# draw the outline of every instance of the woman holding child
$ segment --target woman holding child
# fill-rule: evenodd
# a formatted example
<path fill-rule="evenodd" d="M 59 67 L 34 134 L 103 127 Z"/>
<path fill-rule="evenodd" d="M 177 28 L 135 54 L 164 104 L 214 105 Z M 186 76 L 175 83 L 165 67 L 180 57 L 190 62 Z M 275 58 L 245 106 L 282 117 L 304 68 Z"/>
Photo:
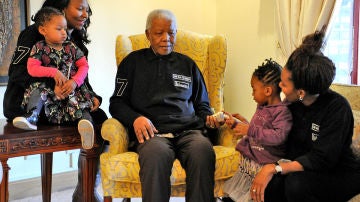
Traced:
<path fill-rule="evenodd" d="M 280 202 L 284 201 L 293 202 L 331 201 L 338 202 L 347 201 L 356 195 L 360 193 L 360 157 L 356 155 L 351 146 L 354 126 L 354 121 L 351 108 L 347 100 L 339 94 L 329 89 L 335 75 L 335 65 L 331 60 L 322 54 L 321 50 L 323 43 L 325 28 L 305 37 L 302 43 L 290 56 L 281 73 L 281 81 L 279 85 L 285 96 L 285 100 L 290 103 L 288 107 L 292 116 L 293 123 L 285 143 L 286 147 L 284 159 L 263 165 L 250 184 L 250 198 L 240 196 L 248 199 L 236 201 L 246 201 L 251 200 L 257 202 Z M 237 192 L 245 188 L 237 186 L 237 188 L 231 187 L 229 197 L 233 192 Z M 224 201 L 231 201 L 231 198 L 224 198 Z M 239 129 L 234 131 L 236 135 Z M 234 177 L 231 181 L 234 185 Z"/>
<path fill-rule="evenodd" d="M 10 121 L 16 117 L 21 116 L 27 112 L 20 106 L 24 97 L 24 91 L 29 85 L 31 81 L 30 77 L 27 71 L 27 62 L 31 49 L 35 43 L 45 39 L 39 32 L 36 26 L 34 24 L 29 26 L 20 33 L 15 51 L 9 69 L 9 79 L 6 91 L 5 92 L 3 105 L 5 117 Z M 67 23 L 67 33 L 68 39 L 76 45 L 84 54 L 87 58 L 88 52 L 86 46 L 90 41 L 87 34 L 87 29 L 90 23 L 90 17 L 92 13 L 87 1 L 88 0 L 45 0 L 41 8 L 52 7 L 61 11 L 65 16 Z M 101 101 L 101 97 L 95 94 L 94 101 L 94 106 L 90 114 L 95 124 L 100 124 L 106 120 L 107 116 L 104 111 L 99 108 Z M 81 201 L 82 191 L 79 185 L 73 195 L 73 201 Z M 60 99 L 64 99 L 68 97 L 71 92 L 63 91 L 64 93 L 60 95 Z M 90 90 L 93 90 L 86 75 L 84 83 Z M 103 201 L 97 193 L 95 188 L 95 201 Z M 96 139 L 103 141 L 98 131 Z M 82 176 L 81 170 L 79 170 L 79 182 Z M 39 119 L 39 122 L 48 123 L 48 121 Z M 47 116 L 39 116 L 43 118 Z"/>
<path fill-rule="evenodd" d="M 347 201 L 360 192 L 360 158 L 355 156 L 351 148 L 354 121 L 351 109 L 347 100 L 339 94 L 329 89 L 335 75 L 335 65 L 330 59 L 323 55 L 321 51 L 324 35 L 323 29 L 305 37 L 302 43 L 290 56 L 282 72 L 280 86 L 290 104 L 289 108 L 293 117 L 293 125 L 288 137 L 286 155 L 289 162 L 279 162 L 279 164 L 266 164 L 256 176 L 251 187 L 251 198 L 255 201 L 277 201 L 301 202 L 320 201 Z"/>

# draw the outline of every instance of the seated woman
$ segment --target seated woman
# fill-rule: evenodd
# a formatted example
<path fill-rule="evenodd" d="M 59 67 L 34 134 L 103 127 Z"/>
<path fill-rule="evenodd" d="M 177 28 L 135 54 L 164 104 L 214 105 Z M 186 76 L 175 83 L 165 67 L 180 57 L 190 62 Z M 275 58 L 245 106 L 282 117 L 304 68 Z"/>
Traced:
<path fill-rule="evenodd" d="M 341 95 L 329 89 L 335 75 L 335 65 L 330 59 L 323 55 L 320 50 L 323 44 L 324 28 L 305 37 L 301 45 L 290 56 L 282 72 L 280 86 L 290 104 L 289 108 L 293 116 L 293 125 L 288 137 L 286 155 L 290 162 L 281 162 L 277 164 L 266 164 L 255 177 L 251 187 L 251 197 L 255 202 L 266 201 L 289 201 L 293 202 L 316 201 L 347 201 L 360 192 L 360 159 L 355 156 L 351 148 L 354 122 L 353 115 L 348 101 Z"/>

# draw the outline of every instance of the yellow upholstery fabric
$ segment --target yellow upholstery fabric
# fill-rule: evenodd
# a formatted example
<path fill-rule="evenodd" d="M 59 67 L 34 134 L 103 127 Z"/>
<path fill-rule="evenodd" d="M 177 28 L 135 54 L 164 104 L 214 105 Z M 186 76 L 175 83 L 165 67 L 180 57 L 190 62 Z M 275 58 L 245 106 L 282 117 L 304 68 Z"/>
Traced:
<path fill-rule="evenodd" d="M 110 196 L 116 198 L 122 198 L 141 197 L 141 186 L 139 176 L 138 154 L 127 151 L 128 140 L 126 130 L 122 124 L 115 119 L 111 118 L 104 122 L 101 132 L 104 139 L 109 140 L 110 144 L 109 151 L 102 154 L 100 158 L 100 164 L 102 183 L 104 196 Z M 224 77 L 227 55 L 227 50 L 225 37 L 220 35 L 215 36 L 205 35 L 183 30 L 178 30 L 175 51 L 185 54 L 192 58 L 197 64 L 204 77 L 209 94 L 210 104 L 213 109 L 217 112 L 223 110 L 223 97 Z M 219 145 L 214 146 L 216 157 L 215 184 L 214 192 L 215 196 L 223 196 L 222 188 L 224 181 L 232 176 L 238 168 L 239 160 L 239 153 L 233 148 L 236 141 L 231 132 L 226 126 L 222 126 L 219 140 Z M 116 41 L 116 46 L 115 51 L 117 64 L 119 64 L 125 56 L 134 50 L 149 47 L 149 43 L 144 34 L 128 36 L 118 35 Z M 185 182 L 186 174 L 177 159 L 174 163 L 171 178 L 172 191 L 171 196 L 185 196 Z"/>
<path fill-rule="evenodd" d="M 360 86 L 355 85 L 335 84 L 331 84 L 331 89 L 339 93 L 345 97 L 348 101 L 352 109 L 354 118 L 354 128 L 353 143 L 352 147 L 356 150 L 355 153 L 360 154 L 360 103 Z"/>

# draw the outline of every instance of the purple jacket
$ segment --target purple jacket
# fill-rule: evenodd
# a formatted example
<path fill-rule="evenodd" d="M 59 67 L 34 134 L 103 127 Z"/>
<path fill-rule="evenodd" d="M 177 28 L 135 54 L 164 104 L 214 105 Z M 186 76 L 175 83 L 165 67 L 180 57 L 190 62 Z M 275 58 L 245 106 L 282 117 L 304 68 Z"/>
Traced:
<path fill-rule="evenodd" d="M 282 102 L 276 105 L 262 106 L 258 106 L 255 113 L 252 118 L 250 122 L 249 129 L 247 135 L 243 137 L 237 145 L 236 148 L 242 155 L 260 164 L 273 163 L 285 156 L 285 143 L 288 134 L 292 126 L 292 116 L 287 106 L 289 103 Z"/>

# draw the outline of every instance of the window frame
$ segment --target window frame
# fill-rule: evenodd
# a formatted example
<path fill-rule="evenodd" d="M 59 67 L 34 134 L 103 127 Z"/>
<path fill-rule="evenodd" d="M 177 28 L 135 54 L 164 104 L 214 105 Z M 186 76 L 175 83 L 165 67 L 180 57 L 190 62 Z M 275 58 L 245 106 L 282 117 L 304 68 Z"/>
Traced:
<path fill-rule="evenodd" d="M 352 84 L 358 84 L 358 69 L 359 63 L 358 65 L 359 49 L 359 17 L 360 1 L 358 0 L 354 0 L 353 11 L 353 68 L 352 72 L 351 77 Z"/>

